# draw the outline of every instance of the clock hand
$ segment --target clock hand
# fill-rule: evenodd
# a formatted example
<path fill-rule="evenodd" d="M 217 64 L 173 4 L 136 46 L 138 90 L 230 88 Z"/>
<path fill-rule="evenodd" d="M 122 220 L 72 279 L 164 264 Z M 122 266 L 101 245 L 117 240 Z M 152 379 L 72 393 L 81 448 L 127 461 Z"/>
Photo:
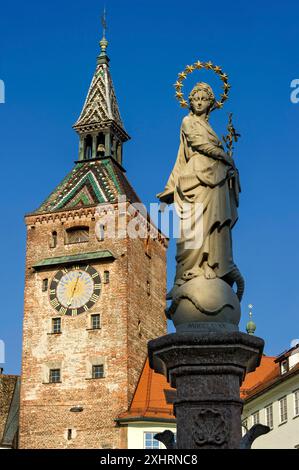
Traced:
<path fill-rule="evenodd" d="M 77 278 L 72 292 L 70 301 L 68 303 L 68 307 L 72 304 L 75 292 L 76 291 L 79 279 L 82 275 L 84 273 L 80 272 Z"/>

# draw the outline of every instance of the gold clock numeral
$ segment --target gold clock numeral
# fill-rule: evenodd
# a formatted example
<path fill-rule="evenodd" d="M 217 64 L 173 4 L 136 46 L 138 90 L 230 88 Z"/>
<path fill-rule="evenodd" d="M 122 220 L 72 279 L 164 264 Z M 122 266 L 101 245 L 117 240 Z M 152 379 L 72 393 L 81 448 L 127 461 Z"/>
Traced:
<path fill-rule="evenodd" d="M 77 314 L 77 309 L 73 309 L 72 312 L 72 316 L 78 315 Z"/>
<path fill-rule="evenodd" d="M 65 268 L 61 271 L 65 274 L 69 273 L 67 272 L 69 271 Z"/>
<path fill-rule="evenodd" d="M 89 265 L 87 265 L 85 269 L 85 271 L 88 271 L 89 267 Z"/>
<path fill-rule="evenodd" d="M 94 288 L 96 289 L 100 289 L 101 288 L 101 284 L 99 282 L 98 284 L 94 284 Z"/>
<path fill-rule="evenodd" d="M 88 308 L 86 304 L 83 306 L 83 307 L 85 311 L 88 311 Z"/>
<path fill-rule="evenodd" d="M 59 280 L 57 278 L 53 278 L 54 283 L 55 282 L 59 282 Z"/>
<path fill-rule="evenodd" d="M 51 295 L 55 295 L 56 291 L 55 289 L 51 289 L 50 292 Z"/>
<path fill-rule="evenodd" d="M 56 298 L 52 300 L 50 301 L 52 302 L 50 302 L 53 307 L 56 308 L 60 305 L 57 299 Z"/>
<path fill-rule="evenodd" d="M 78 270 L 80 270 L 80 266 L 77 265 L 76 267 L 75 265 L 73 269 Z"/>
<path fill-rule="evenodd" d="M 61 307 L 59 311 L 60 313 L 64 315 L 65 313 L 66 315 L 67 310 L 68 309 L 62 306 Z"/>
<path fill-rule="evenodd" d="M 90 277 L 95 278 L 99 276 L 99 274 L 97 272 L 95 273 Z"/>
<path fill-rule="evenodd" d="M 90 299 L 90 301 L 94 302 L 94 303 L 98 300 L 98 296 L 95 294 L 93 294 Z"/>

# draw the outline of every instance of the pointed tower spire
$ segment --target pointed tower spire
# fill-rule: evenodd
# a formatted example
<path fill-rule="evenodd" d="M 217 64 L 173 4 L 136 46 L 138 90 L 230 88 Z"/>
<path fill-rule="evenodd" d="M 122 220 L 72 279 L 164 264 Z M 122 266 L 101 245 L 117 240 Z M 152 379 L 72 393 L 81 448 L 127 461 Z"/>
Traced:
<path fill-rule="evenodd" d="M 97 66 L 81 113 L 77 121 L 73 127 L 79 135 L 80 140 L 79 145 L 79 161 L 110 157 L 115 159 L 122 166 L 122 147 L 124 142 L 130 139 L 124 128 L 121 118 L 112 80 L 109 68 L 109 58 L 106 51 L 108 44 L 106 37 L 106 31 L 107 27 L 106 18 L 106 10 L 102 16 L 103 36 L 100 42 L 101 51 L 97 59 Z"/>

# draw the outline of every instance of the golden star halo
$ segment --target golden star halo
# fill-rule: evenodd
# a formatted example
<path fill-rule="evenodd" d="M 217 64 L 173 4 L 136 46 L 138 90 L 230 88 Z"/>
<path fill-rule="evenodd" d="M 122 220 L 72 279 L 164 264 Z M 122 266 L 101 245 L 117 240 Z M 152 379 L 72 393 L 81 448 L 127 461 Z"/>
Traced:
<path fill-rule="evenodd" d="M 184 99 L 183 88 L 183 82 L 187 77 L 191 73 L 195 70 L 206 69 L 215 72 L 222 82 L 223 93 L 220 95 L 220 99 L 215 101 L 215 103 L 211 111 L 222 108 L 224 103 L 228 98 L 228 94 L 231 87 L 228 82 L 228 75 L 224 73 L 221 67 L 215 65 L 210 61 L 205 63 L 198 60 L 194 64 L 186 66 L 183 72 L 178 73 L 178 78 L 174 86 L 176 90 L 175 96 L 178 100 L 181 107 L 186 108 L 188 107 L 188 102 Z"/>

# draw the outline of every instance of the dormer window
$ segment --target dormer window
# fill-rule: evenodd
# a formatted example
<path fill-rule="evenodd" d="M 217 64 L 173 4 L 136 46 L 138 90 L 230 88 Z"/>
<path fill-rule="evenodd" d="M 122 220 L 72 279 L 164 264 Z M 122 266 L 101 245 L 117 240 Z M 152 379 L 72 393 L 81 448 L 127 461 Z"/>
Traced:
<path fill-rule="evenodd" d="M 282 375 L 288 372 L 289 369 L 288 364 L 288 360 L 286 359 L 284 360 L 280 363 L 280 367 L 281 375 Z"/>
<path fill-rule="evenodd" d="M 83 227 L 73 227 L 66 230 L 66 238 L 65 243 L 68 244 L 80 243 L 89 241 L 89 227 L 81 226 Z"/>

